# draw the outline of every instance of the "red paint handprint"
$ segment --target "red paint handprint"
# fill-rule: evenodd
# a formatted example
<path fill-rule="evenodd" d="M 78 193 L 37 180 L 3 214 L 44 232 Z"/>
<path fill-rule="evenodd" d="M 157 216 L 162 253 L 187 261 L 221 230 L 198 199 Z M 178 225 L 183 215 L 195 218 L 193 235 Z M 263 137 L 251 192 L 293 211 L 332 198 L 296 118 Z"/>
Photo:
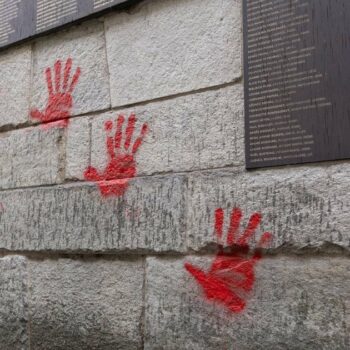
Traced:
<path fill-rule="evenodd" d="M 128 186 L 128 181 L 136 175 L 136 165 L 134 156 L 140 146 L 148 128 L 147 123 L 143 124 L 140 135 L 137 138 L 131 147 L 132 138 L 134 133 L 136 118 L 133 113 L 129 118 L 125 133 L 125 139 L 122 147 L 124 116 L 120 115 L 117 120 L 117 126 L 115 135 L 111 137 L 111 132 L 113 128 L 113 122 L 108 120 L 105 124 L 105 129 L 107 134 L 106 141 L 106 145 L 109 157 L 109 161 L 103 173 L 99 173 L 96 168 L 89 166 L 85 171 L 84 176 L 86 180 L 96 182 L 99 186 L 102 196 L 113 195 L 119 196 L 124 194 Z"/>
<path fill-rule="evenodd" d="M 262 257 L 260 249 L 266 246 L 272 237 L 270 233 L 264 232 L 260 239 L 257 248 L 252 254 L 249 254 L 249 249 L 248 242 L 261 222 L 261 214 L 255 213 L 251 216 L 247 227 L 243 233 L 238 237 L 239 228 L 242 216 L 242 211 L 238 208 L 234 208 L 231 214 L 230 223 L 226 239 L 227 245 L 226 249 L 221 243 L 219 245 L 219 251 L 209 271 L 205 272 L 189 263 L 185 263 L 185 267 L 192 275 L 202 287 L 207 298 L 218 302 L 224 305 L 231 311 L 237 313 L 243 310 L 246 305 L 244 298 L 247 292 L 251 291 L 253 287 L 255 279 L 254 266 Z M 223 240 L 223 231 L 224 213 L 222 209 L 218 208 L 215 212 L 215 232 L 219 242 Z"/>
<path fill-rule="evenodd" d="M 61 75 L 62 65 L 60 60 L 57 60 L 54 65 L 55 77 L 55 83 L 53 87 L 51 68 L 49 67 L 45 70 L 48 92 L 48 101 L 44 112 L 40 112 L 37 108 L 31 111 L 31 117 L 40 121 L 43 123 L 58 121 L 60 126 L 68 126 L 68 119 L 71 115 L 71 111 L 73 104 L 72 94 L 75 87 L 78 82 L 81 71 L 79 67 L 76 70 L 70 82 L 69 83 L 72 64 L 72 59 L 68 58 L 65 65 L 63 75 L 63 79 L 61 79 Z"/>

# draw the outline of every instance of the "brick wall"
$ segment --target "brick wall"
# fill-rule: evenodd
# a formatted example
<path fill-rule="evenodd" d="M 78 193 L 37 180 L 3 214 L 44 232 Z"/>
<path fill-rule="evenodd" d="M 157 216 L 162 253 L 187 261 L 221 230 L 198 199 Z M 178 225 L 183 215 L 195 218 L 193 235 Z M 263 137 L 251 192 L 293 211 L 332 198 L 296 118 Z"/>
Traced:
<path fill-rule="evenodd" d="M 244 142 L 241 5 L 239 0 L 147 0 L 124 12 L 116 12 L 6 50 L 0 54 L 0 266 L 0 349 L 191 349 L 272 349 L 348 349 L 350 321 L 350 222 L 349 207 L 350 165 L 347 161 L 246 171 L 244 161 Z M 262 220 L 251 242 L 254 247 L 263 232 L 270 231 L 273 238 L 256 267 L 255 284 L 251 291 L 240 296 L 247 304 L 241 312 L 232 312 L 224 303 L 208 299 L 202 287 L 184 267 L 186 261 L 207 271 L 216 256 L 217 240 L 214 234 L 215 209 L 224 208 L 224 233 L 228 226 L 230 211 L 239 206 L 243 212 L 242 230 L 253 212 L 261 212 Z M 109 161 L 106 145 L 105 122 L 124 114 L 126 120 L 133 112 L 137 115 L 134 140 L 145 122 L 149 129 L 135 156 L 137 175 L 129 180 L 128 186 L 122 194 L 104 196 L 98 184 L 86 180 L 85 171 L 91 165 L 101 173 Z M 54 81 L 54 64 L 58 59 L 62 61 L 62 71 L 69 56 L 72 60 L 71 77 L 79 66 L 81 73 L 73 93 L 68 125 L 42 124 L 31 117 L 31 110 L 45 111 L 49 99 L 44 70 L 51 66 Z"/>

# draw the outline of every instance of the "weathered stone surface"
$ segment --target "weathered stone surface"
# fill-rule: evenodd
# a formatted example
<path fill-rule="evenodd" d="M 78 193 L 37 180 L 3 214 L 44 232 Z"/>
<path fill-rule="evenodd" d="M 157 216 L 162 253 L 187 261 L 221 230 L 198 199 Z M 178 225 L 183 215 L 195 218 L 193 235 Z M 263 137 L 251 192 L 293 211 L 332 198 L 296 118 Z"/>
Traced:
<path fill-rule="evenodd" d="M 0 348 L 4 350 L 25 350 L 29 349 L 28 328 L 28 297 L 27 293 L 28 289 L 27 266 L 26 259 L 18 256 L 9 256 L 0 259 L 0 340 Z"/>
<path fill-rule="evenodd" d="M 78 350 L 85 349 L 108 350 L 112 349 L 129 350 L 141 348 L 141 331 L 143 272 L 142 260 L 132 261 L 96 259 L 92 259 L 79 261 L 67 259 L 52 260 L 30 262 L 31 284 L 30 292 L 31 322 L 31 345 L 33 349 L 52 350 L 65 349 Z"/>
<path fill-rule="evenodd" d="M 28 118 L 30 85 L 31 61 L 31 45 L 26 45 L 18 48 L 11 49 L 0 55 L 0 127 L 7 125 L 16 125 L 27 122 Z"/>
<path fill-rule="evenodd" d="M 0 201 L 3 206 L 3 210 L 0 214 L 0 248 L 15 250 L 26 250 L 91 251 L 109 251 L 124 252 L 129 250 L 172 251 L 184 250 L 185 244 L 186 180 L 184 176 L 139 178 L 130 181 L 129 187 L 124 197 L 102 197 L 96 184 L 79 184 L 22 190 L 0 192 Z"/>
<path fill-rule="evenodd" d="M 146 304 L 145 349 L 156 350 L 165 349 L 208 350 L 212 349 L 253 350 L 264 349 L 285 350 L 297 350 L 306 349 L 311 350 L 328 349 L 345 350 L 349 348 L 350 314 L 350 260 L 346 258 L 298 258 L 288 257 L 264 258 L 257 267 L 255 288 L 247 299 L 247 307 L 242 313 L 234 314 L 217 304 L 206 300 L 201 288 L 182 266 L 186 260 L 198 266 L 209 267 L 213 258 L 201 258 L 189 257 L 185 260 L 148 258 L 146 272 Z"/>
<path fill-rule="evenodd" d="M 0 134 L 0 188 L 9 188 L 31 186 L 55 183 L 60 182 L 60 171 L 61 149 L 60 145 L 62 136 L 62 129 L 56 128 L 48 130 L 43 130 L 37 127 L 27 128 Z"/>
<path fill-rule="evenodd" d="M 108 58 L 110 74 L 112 106 L 119 106 L 127 104 L 230 82 L 241 75 L 241 2 L 234 0 L 184 0 L 170 1 L 159 0 L 142 3 L 132 11 L 112 15 L 106 19 L 106 34 Z"/>
<path fill-rule="evenodd" d="M 348 174 L 350 170 L 348 163 L 343 165 L 303 167 L 273 169 L 242 173 L 230 171 L 217 171 L 205 173 L 195 173 L 191 175 L 190 182 L 188 228 L 189 246 L 195 249 L 200 249 L 210 242 L 217 242 L 213 232 L 214 224 L 214 212 L 216 208 L 221 207 L 225 209 L 226 217 L 226 228 L 228 224 L 230 211 L 235 207 L 239 207 L 243 210 L 244 216 L 242 230 L 247 223 L 249 216 L 255 212 L 261 212 L 263 217 L 261 227 L 257 232 L 256 238 L 259 238 L 263 230 L 271 232 L 274 237 L 272 247 L 287 247 L 292 248 L 315 247 L 326 244 L 335 244 L 346 248 L 350 248 L 350 218 L 348 214 L 350 210 L 348 191 L 350 180 Z"/>
<path fill-rule="evenodd" d="M 243 105 L 242 87 L 239 85 L 177 98 L 119 111 L 106 113 L 92 117 L 91 148 L 91 156 L 90 158 L 89 130 L 86 119 L 79 118 L 70 127 L 68 134 L 67 159 L 67 177 L 83 178 L 83 174 L 91 158 L 91 164 L 102 171 L 108 163 L 108 157 L 106 147 L 106 133 L 104 127 L 105 121 L 109 120 L 116 121 L 118 114 L 122 114 L 127 118 L 131 113 L 135 113 L 138 119 L 134 135 L 134 141 L 138 136 L 143 123 L 148 122 L 149 131 L 142 145 L 136 155 L 138 175 L 193 170 L 244 164 Z M 125 131 L 127 122 L 123 125 Z M 114 124 L 114 133 L 117 128 Z"/>
<path fill-rule="evenodd" d="M 47 67 L 51 67 L 53 74 L 54 70 L 53 67 L 57 59 L 61 59 L 63 67 L 66 61 L 69 57 L 73 60 L 71 75 L 73 75 L 77 67 L 80 67 L 81 73 L 79 80 L 73 92 L 73 107 L 71 115 L 76 115 L 88 112 L 104 109 L 110 107 L 109 87 L 109 83 L 103 26 L 103 23 L 96 21 L 90 21 L 81 25 L 73 27 L 65 31 L 62 31 L 57 34 L 50 35 L 38 40 L 35 44 L 33 53 L 34 57 L 33 76 L 33 87 L 31 104 L 33 108 L 44 110 L 47 103 L 48 93 L 45 75 L 45 71 Z"/>
<path fill-rule="evenodd" d="M 67 130 L 66 154 L 66 158 L 65 177 L 68 179 L 83 179 L 84 172 L 89 164 L 90 155 L 91 139 L 90 141 L 91 133 L 90 118 L 86 117 L 80 117 L 78 118 L 72 118 L 69 126 Z"/>

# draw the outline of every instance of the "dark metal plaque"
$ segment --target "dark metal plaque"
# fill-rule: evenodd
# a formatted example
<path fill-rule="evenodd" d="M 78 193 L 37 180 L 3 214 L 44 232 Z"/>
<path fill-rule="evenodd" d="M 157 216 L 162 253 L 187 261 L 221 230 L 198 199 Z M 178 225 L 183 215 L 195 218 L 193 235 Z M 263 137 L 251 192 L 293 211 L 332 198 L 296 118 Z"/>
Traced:
<path fill-rule="evenodd" d="M 251 168 L 350 158 L 350 0 L 244 0 L 244 52 L 246 167 Z"/>
<path fill-rule="evenodd" d="M 42 34 L 61 26 L 101 12 L 113 7 L 125 5 L 138 2 L 135 0 L 0 0 L 0 48 L 2 48 L 19 41 L 30 38 L 37 35 Z"/>

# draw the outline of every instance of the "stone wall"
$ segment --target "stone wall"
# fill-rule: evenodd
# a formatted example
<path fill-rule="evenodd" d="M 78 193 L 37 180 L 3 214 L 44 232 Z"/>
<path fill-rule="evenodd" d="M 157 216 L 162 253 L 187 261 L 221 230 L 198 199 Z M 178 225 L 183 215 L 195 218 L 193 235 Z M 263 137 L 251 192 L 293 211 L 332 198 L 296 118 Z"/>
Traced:
<path fill-rule="evenodd" d="M 348 161 L 289 166 L 251 171 L 245 171 L 242 58 L 242 25 L 241 2 L 237 0 L 148 0 L 124 11 L 115 11 L 106 15 L 6 50 L 0 54 L 0 308 L 0 350 L 31 349 L 175 349 L 286 350 L 349 349 L 350 311 L 350 195 L 350 165 Z M 207 297 L 203 287 L 184 267 L 186 261 L 207 271 L 217 255 L 217 239 L 214 233 L 215 209 L 222 208 L 225 215 L 223 227 L 227 232 L 230 212 L 235 207 L 243 210 L 242 231 L 253 213 L 260 212 L 263 220 L 250 241 L 254 248 L 264 231 L 271 232 L 272 238 L 255 267 L 255 282 L 249 293 L 238 294 L 247 303 L 241 312 L 233 312 L 217 297 Z M 114 131 L 105 131 L 105 122 L 125 115 L 124 128 L 133 112 L 137 117 L 133 142 L 145 123 L 149 128 L 135 155 L 136 170 L 127 181 L 101 177 L 100 182 L 88 181 L 86 170 L 92 165 L 101 176 L 111 158 L 106 145 L 106 132 L 113 139 Z M 56 72 L 60 76 L 59 89 L 64 87 L 64 69 L 68 58 L 72 59 L 70 80 L 79 66 L 81 73 L 71 94 L 72 103 L 55 100 L 50 106 L 45 71 L 50 66 L 53 88 L 57 88 Z M 69 123 L 48 123 L 35 117 L 34 110 L 47 117 L 55 115 L 54 109 L 66 109 Z M 107 195 L 111 185 L 116 193 Z M 53 66 L 61 60 L 61 70 Z"/>

